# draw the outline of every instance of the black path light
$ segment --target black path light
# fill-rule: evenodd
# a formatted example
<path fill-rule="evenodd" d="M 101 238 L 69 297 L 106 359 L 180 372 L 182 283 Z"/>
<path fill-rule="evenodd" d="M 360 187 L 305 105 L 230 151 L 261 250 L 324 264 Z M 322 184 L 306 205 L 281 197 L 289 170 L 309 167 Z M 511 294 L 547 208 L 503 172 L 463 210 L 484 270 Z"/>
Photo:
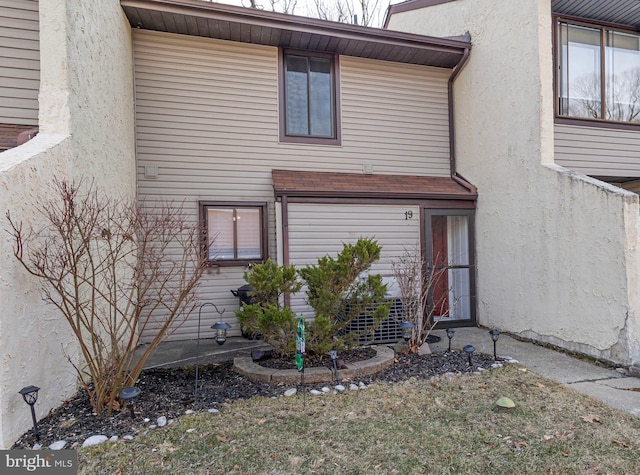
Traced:
<path fill-rule="evenodd" d="M 340 382 L 338 374 L 337 363 L 337 350 L 333 349 L 329 351 L 329 355 L 332 361 L 336 381 L 339 385 Z"/>
<path fill-rule="evenodd" d="M 446 331 L 446 335 L 448 339 L 448 352 L 451 352 L 451 341 L 454 336 L 455 332 L 456 331 L 452 328 L 447 328 Z"/>
<path fill-rule="evenodd" d="M 130 402 L 130 411 L 131 419 L 135 417 L 133 400 L 139 396 L 140 396 L 141 392 L 139 388 L 135 386 L 131 386 L 124 389 L 120 392 L 119 397 L 126 403 Z"/>
<path fill-rule="evenodd" d="M 220 317 L 221 318 L 226 309 L 220 311 L 216 305 L 211 302 L 205 302 L 200 307 L 198 314 L 198 330 L 197 334 L 196 357 L 195 385 L 194 394 L 194 404 L 197 398 L 198 388 L 199 364 L 199 344 L 200 336 L 201 316 L 202 310 L 205 306 L 209 305 L 213 306 Z M 227 323 L 221 320 L 210 327 L 216 330 L 216 335 L 215 339 L 218 344 L 222 345 L 226 342 L 227 336 L 227 330 L 232 327 Z"/>
<path fill-rule="evenodd" d="M 489 331 L 489 333 L 491 336 L 493 342 L 494 358 L 495 361 L 498 361 L 499 359 L 497 355 L 496 346 L 498 340 L 500 335 L 500 331 L 494 329 Z"/>
<path fill-rule="evenodd" d="M 403 321 L 400 326 L 400 327 L 402 331 L 402 336 L 405 341 L 409 341 L 411 338 L 415 327 L 414 323 L 407 321 Z"/>
<path fill-rule="evenodd" d="M 22 388 L 19 392 L 23 398 L 23 399 L 30 407 L 34 429 L 34 432 L 37 440 L 41 439 L 40 438 L 39 430 L 37 424 L 34 406 L 38 398 L 38 392 L 40 388 L 32 385 Z"/>
<path fill-rule="evenodd" d="M 473 345 L 466 345 L 463 347 L 463 351 L 467 353 L 468 357 L 468 365 L 471 366 L 472 364 L 472 356 L 475 349 Z"/>

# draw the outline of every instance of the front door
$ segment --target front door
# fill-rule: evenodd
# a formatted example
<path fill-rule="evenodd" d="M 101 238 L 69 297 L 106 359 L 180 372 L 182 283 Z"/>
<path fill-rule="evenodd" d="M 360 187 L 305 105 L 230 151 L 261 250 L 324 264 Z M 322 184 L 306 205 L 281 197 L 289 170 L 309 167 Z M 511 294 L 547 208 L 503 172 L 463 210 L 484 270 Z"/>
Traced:
<path fill-rule="evenodd" d="M 429 287 L 428 312 L 442 326 L 470 324 L 475 323 L 475 288 L 473 222 L 473 210 L 464 210 L 424 209 L 425 246 L 424 253 L 426 262 L 425 271 L 425 282 Z"/>

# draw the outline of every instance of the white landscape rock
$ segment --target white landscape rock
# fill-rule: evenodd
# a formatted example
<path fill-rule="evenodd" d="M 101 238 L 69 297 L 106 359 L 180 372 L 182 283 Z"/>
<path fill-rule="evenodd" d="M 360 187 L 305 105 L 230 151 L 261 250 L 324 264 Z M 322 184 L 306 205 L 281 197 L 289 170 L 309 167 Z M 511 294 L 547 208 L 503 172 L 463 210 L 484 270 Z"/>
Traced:
<path fill-rule="evenodd" d="M 295 388 L 290 388 L 284 392 L 284 396 L 289 397 L 293 396 L 297 393 L 297 389 Z"/>
<path fill-rule="evenodd" d="M 359 390 L 359 386 L 354 383 L 351 383 L 349 386 L 349 390 L 354 391 L 355 391 Z"/>
<path fill-rule="evenodd" d="M 145 418 L 142 420 L 146 423 L 150 422 L 150 419 L 149 418 Z"/>
<path fill-rule="evenodd" d="M 499 368 L 503 367 L 503 364 L 499 363 L 493 363 L 491 366 L 491 368 Z"/>
<path fill-rule="evenodd" d="M 59 440 L 57 441 L 52 443 L 48 448 L 51 450 L 62 450 L 67 445 L 67 441 L 63 440 Z"/>
<path fill-rule="evenodd" d="M 206 411 L 209 413 L 214 414 L 219 413 L 219 410 L 214 408 L 211 408 Z"/>
<path fill-rule="evenodd" d="M 122 437 L 124 438 L 122 439 L 127 440 L 132 440 L 135 438 L 131 435 L 129 434 Z"/>
<path fill-rule="evenodd" d="M 115 442 L 120 438 L 116 435 L 115 435 L 109 438 L 110 443 L 111 442 Z"/>
<path fill-rule="evenodd" d="M 193 410 L 189 409 L 185 411 L 186 416 L 187 415 L 193 414 L 196 412 Z"/>
<path fill-rule="evenodd" d="M 331 391 L 329 387 L 325 386 L 326 387 L 322 387 L 321 390 L 324 393 L 329 393 Z"/>
<path fill-rule="evenodd" d="M 149 429 L 156 429 L 157 427 L 157 425 L 155 424 L 151 424 L 149 427 Z"/>
<path fill-rule="evenodd" d="M 322 392 L 315 389 L 311 389 L 313 390 L 310 390 L 310 394 L 316 396 L 324 394 Z"/>
<path fill-rule="evenodd" d="M 107 436 L 103 435 L 93 435 L 89 437 L 82 443 L 82 448 L 101 444 L 105 442 L 110 439 Z"/>
<path fill-rule="evenodd" d="M 38 450 L 42 449 L 42 444 L 37 443 L 33 445 L 32 450 Z"/>
<path fill-rule="evenodd" d="M 339 391 L 337 392 L 342 392 L 346 389 L 344 385 L 340 384 L 335 386 L 335 390 Z"/>
<path fill-rule="evenodd" d="M 165 416 L 161 416 L 157 418 L 156 423 L 158 427 L 164 427 L 167 423 L 167 419 Z"/>
<path fill-rule="evenodd" d="M 365 383 L 361 382 L 359 384 L 359 388 L 362 389 L 366 389 L 367 387 L 367 385 Z"/>

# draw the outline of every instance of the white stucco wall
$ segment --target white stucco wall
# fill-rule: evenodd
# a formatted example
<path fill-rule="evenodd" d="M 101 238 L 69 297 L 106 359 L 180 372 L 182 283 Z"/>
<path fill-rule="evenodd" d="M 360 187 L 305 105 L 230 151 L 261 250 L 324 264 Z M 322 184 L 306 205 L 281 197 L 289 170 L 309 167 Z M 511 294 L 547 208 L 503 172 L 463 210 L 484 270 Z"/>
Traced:
<path fill-rule="evenodd" d="M 116 196 L 131 197 L 135 192 L 135 175 L 132 56 L 130 28 L 117 0 L 47 0 L 40 3 L 41 71 L 39 136 L 24 145 L 0 154 L 0 210 L 10 210 L 13 217 L 22 220 L 26 227 L 38 222 L 38 203 L 48 198 L 53 176 L 68 179 L 93 179 Z M 0 244 L 0 448 L 8 448 L 20 434 L 31 427 L 30 413 L 18 392 L 24 386 L 33 384 L 41 388 L 36 408 L 37 417 L 42 417 L 76 391 L 76 375 L 66 356 L 77 357 L 76 343 L 66 322 L 55 309 L 41 301 L 40 284 L 20 267 L 12 255 L 12 243 L 4 238 Z"/>
<path fill-rule="evenodd" d="M 424 9 L 392 15 L 389 25 L 390 29 L 437 36 L 459 35 L 469 31 L 473 44 L 470 59 L 455 84 L 455 125 L 458 172 L 478 187 L 479 194 L 476 225 L 479 323 L 624 364 L 638 363 L 640 359 L 638 324 L 638 195 L 554 166 L 553 147 L 552 23 L 549 0 L 457 0 Z"/>

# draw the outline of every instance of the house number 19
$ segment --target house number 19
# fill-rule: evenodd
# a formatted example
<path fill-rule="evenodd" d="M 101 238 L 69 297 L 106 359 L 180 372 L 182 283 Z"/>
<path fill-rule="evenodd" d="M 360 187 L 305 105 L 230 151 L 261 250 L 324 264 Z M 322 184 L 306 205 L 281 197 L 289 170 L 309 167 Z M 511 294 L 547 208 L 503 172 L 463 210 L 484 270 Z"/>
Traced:
<path fill-rule="evenodd" d="M 408 220 L 413 218 L 413 211 L 409 210 L 410 211 L 405 211 L 405 219 Z"/>

